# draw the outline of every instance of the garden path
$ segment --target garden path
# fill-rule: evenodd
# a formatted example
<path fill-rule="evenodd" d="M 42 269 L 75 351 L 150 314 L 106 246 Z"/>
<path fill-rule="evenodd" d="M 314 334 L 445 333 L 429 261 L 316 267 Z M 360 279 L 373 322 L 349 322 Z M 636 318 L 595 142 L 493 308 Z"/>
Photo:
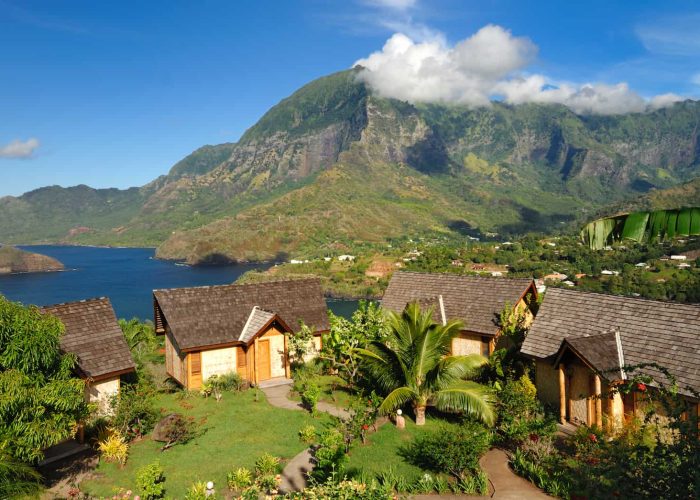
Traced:
<path fill-rule="evenodd" d="M 480 461 L 481 466 L 488 475 L 492 486 L 491 498 L 502 500 L 537 500 L 551 498 L 525 479 L 517 475 L 509 468 L 507 454 L 502 450 L 494 448 L 485 454 Z M 313 468 L 313 459 L 309 449 L 306 449 L 291 460 L 284 468 L 280 487 L 281 492 L 301 491 L 306 485 L 306 476 Z M 301 404 L 289 399 L 290 385 L 277 385 L 279 386 L 261 388 L 265 394 L 270 404 L 282 408 L 294 410 L 303 410 Z M 417 500 L 453 499 L 457 500 L 476 499 L 484 499 L 480 496 L 458 495 L 417 495 L 410 498 Z M 342 418 L 349 416 L 345 410 L 324 402 L 319 402 L 316 408 Z"/>
<path fill-rule="evenodd" d="M 280 491 L 284 493 L 303 490 L 307 484 L 306 478 L 308 473 L 313 469 L 313 458 L 310 452 L 310 449 L 306 449 L 293 458 L 285 467 L 281 475 Z M 291 387 L 289 384 L 261 387 L 261 388 L 270 404 L 276 407 L 293 410 L 304 410 L 303 406 L 298 402 L 289 399 L 289 395 Z M 340 418 L 345 418 L 349 416 L 347 411 L 325 402 L 317 402 L 317 409 Z"/>

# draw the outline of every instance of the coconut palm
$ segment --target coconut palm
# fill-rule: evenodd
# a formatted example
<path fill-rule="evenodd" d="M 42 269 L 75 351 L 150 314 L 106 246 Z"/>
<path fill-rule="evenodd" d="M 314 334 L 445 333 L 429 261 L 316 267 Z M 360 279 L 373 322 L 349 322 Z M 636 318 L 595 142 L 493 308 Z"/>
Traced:
<path fill-rule="evenodd" d="M 480 355 L 456 356 L 451 355 L 452 340 L 463 327 L 460 321 L 451 321 L 444 325 L 436 324 L 432 318 L 432 309 L 422 313 L 417 303 L 412 303 L 400 314 L 389 312 L 387 320 L 390 332 L 384 341 L 374 341 L 365 349 L 361 350 L 368 374 L 386 395 L 379 412 L 387 414 L 409 403 L 414 407 L 417 425 L 424 425 L 426 406 L 431 405 L 442 411 L 463 412 L 490 424 L 495 420 L 491 397 L 486 388 L 476 383 L 463 380 L 488 361 Z"/>

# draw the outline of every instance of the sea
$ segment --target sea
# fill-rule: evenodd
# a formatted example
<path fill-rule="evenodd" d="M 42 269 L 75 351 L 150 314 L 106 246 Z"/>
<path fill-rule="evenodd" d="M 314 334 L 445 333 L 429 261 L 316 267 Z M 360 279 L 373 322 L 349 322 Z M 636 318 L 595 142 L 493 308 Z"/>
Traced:
<path fill-rule="evenodd" d="M 0 293 L 11 300 L 41 306 L 98 297 L 109 297 L 118 318 L 137 318 L 144 320 L 153 318 L 153 308 L 152 293 L 153 289 L 230 284 L 247 271 L 267 269 L 274 264 L 238 264 L 214 266 L 191 266 L 181 263 L 155 259 L 155 248 L 111 248 L 79 246 L 32 245 L 18 247 L 25 250 L 54 257 L 64 264 L 65 271 L 0 275 Z M 357 307 L 358 301 L 327 299 L 329 309 L 337 315 L 350 317 Z"/>

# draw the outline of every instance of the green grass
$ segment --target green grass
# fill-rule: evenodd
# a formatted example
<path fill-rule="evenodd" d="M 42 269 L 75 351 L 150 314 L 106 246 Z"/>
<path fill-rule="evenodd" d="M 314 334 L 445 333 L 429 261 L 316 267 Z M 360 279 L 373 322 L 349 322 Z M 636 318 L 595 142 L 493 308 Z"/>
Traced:
<path fill-rule="evenodd" d="M 401 450 L 409 445 L 418 436 L 434 430 L 441 425 L 453 425 L 441 419 L 427 418 L 425 427 L 417 427 L 411 418 L 406 417 L 406 426 L 405 430 L 400 430 L 391 422 L 384 424 L 377 432 L 370 435 L 365 445 L 358 443 L 351 449 L 347 469 L 350 475 L 357 477 L 363 474 L 367 477 L 375 477 L 391 468 L 393 472 L 404 477 L 410 481 L 414 481 L 422 476 L 426 471 L 408 462 L 401 454 Z"/>
<path fill-rule="evenodd" d="M 205 430 L 204 434 L 184 445 L 178 445 L 164 452 L 159 451 L 162 445 L 147 438 L 132 444 L 126 465 L 122 468 L 113 464 L 101 462 L 96 471 L 97 478 L 81 483 L 81 489 L 93 496 L 111 496 L 120 488 L 136 490 L 135 480 L 136 472 L 139 468 L 158 459 L 165 470 L 167 494 L 168 498 L 182 498 L 186 489 L 195 481 L 213 481 L 218 491 L 226 491 L 226 473 L 238 467 L 254 468 L 255 459 L 265 452 L 281 457 L 284 464 L 307 446 L 298 440 L 298 429 L 310 424 L 320 429 L 330 418 L 322 414 L 319 418 L 313 418 L 306 412 L 286 410 L 273 407 L 266 401 L 261 391 L 258 403 L 254 401 L 254 390 L 241 393 L 226 393 L 219 404 L 212 398 L 205 399 L 199 396 L 193 396 L 180 401 L 174 394 L 158 396 L 156 406 L 164 414 L 175 412 L 194 418 L 200 428 Z"/>

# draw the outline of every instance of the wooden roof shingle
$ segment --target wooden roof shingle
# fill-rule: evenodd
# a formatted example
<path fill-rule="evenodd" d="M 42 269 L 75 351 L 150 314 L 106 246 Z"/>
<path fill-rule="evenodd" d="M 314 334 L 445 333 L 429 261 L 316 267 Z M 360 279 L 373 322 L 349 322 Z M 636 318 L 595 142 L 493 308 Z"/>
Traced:
<path fill-rule="evenodd" d="M 463 321 L 466 330 L 487 335 L 495 335 L 498 330 L 498 319 L 506 304 L 514 306 L 530 291 L 536 294 L 533 281 L 529 279 L 497 278 L 439 273 L 403 272 L 394 272 L 382 300 L 382 307 L 399 312 L 410 302 L 428 303 L 441 295 L 447 321 L 456 319 Z"/>
<path fill-rule="evenodd" d="M 78 365 L 81 372 L 88 378 L 101 378 L 113 373 L 123 373 L 135 370 L 135 365 L 109 299 L 102 297 L 41 307 L 40 311 L 58 318 L 65 325 L 65 331 L 60 341 L 62 351 L 75 354 L 78 358 Z"/>
<path fill-rule="evenodd" d="M 521 349 L 522 353 L 535 358 L 544 359 L 554 356 L 560 348 L 563 340 L 597 335 L 618 329 L 626 366 L 645 363 L 655 363 L 666 368 L 676 377 L 681 388 L 689 386 L 700 391 L 700 306 L 554 288 L 550 288 L 528 333 Z M 648 369 L 649 375 L 661 376 L 656 370 Z"/>
<path fill-rule="evenodd" d="M 263 319 L 264 311 L 275 314 L 294 331 L 298 331 L 300 320 L 318 332 L 328 330 L 330 326 L 320 280 L 316 278 L 281 280 L 256 283 L 153 290 L 154 297 L 180 349 L 189 349 L 229 343 L 238 341 L 256 305 L 260 312 L 252 317 L 257 323 Z"/>

